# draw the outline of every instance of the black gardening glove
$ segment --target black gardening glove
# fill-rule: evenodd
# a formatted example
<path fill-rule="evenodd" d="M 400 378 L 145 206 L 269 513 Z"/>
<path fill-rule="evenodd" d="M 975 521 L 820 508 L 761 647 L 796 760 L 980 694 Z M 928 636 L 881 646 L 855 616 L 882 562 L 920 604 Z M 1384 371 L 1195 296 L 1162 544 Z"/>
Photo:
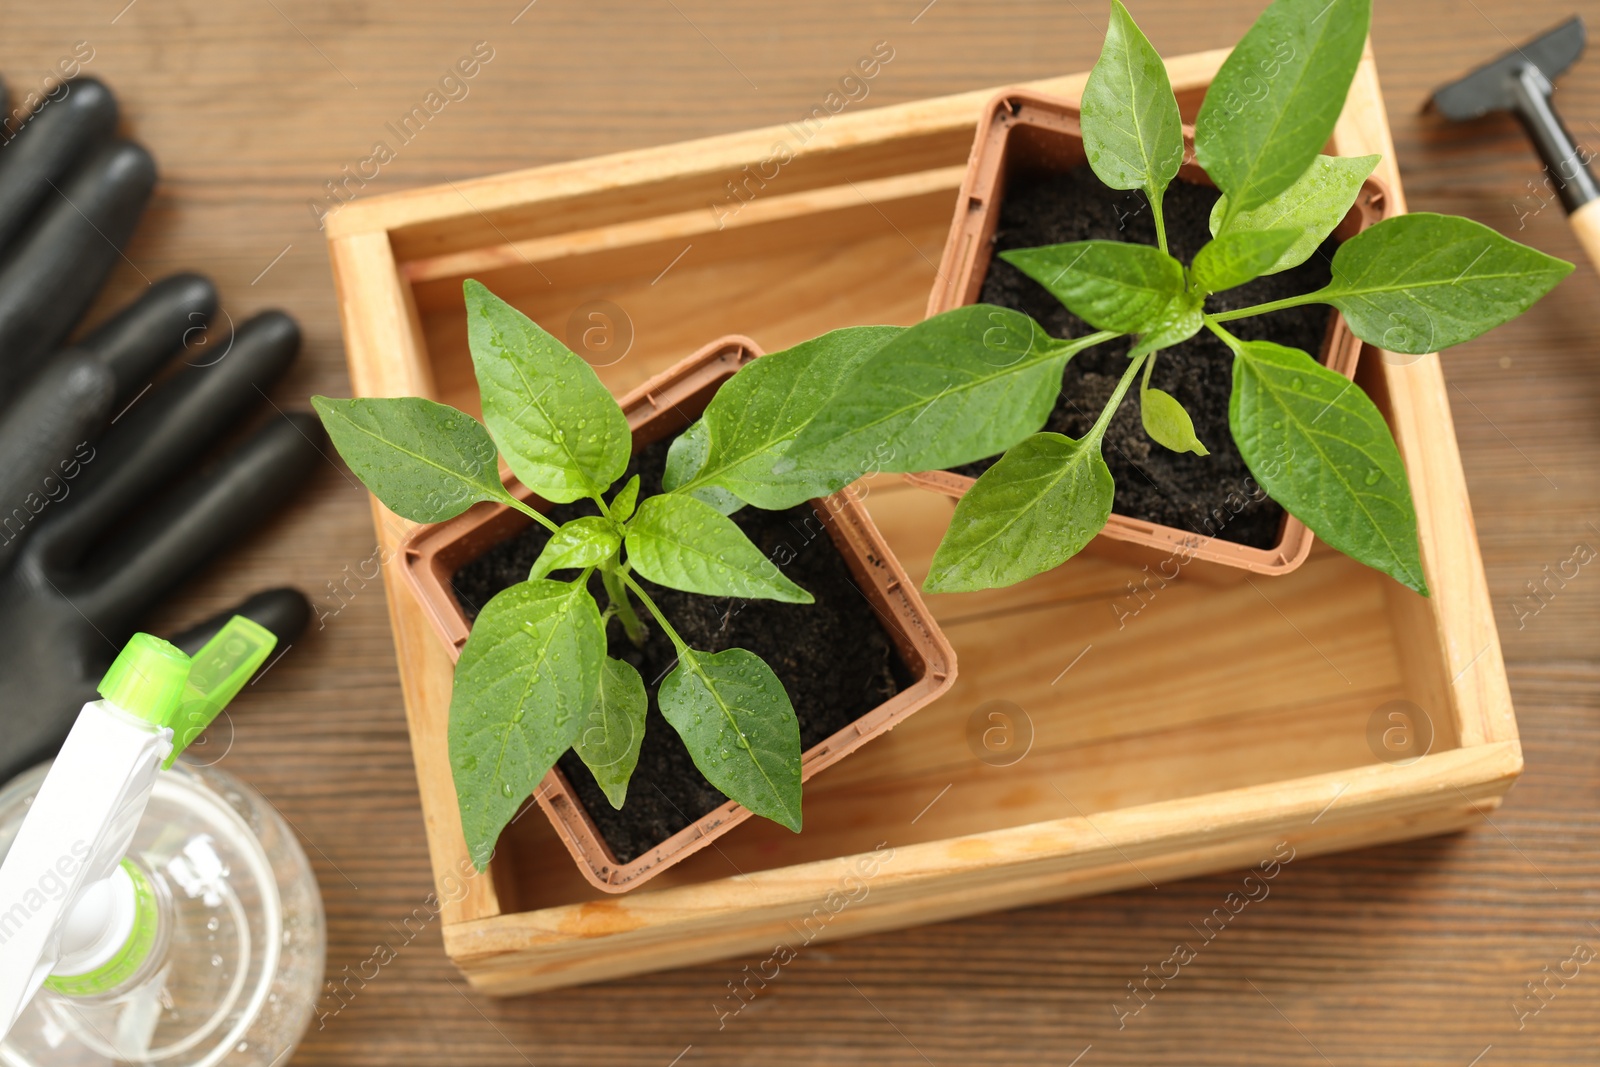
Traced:
<path fill-rule="evenodd" d="M 289 498 L 319 460 L 320 425 L 310 413 L 279 415 L 197 473 L 194 469 L 213 444 L 266 406 L 266 393 L 292 362 L 300 342 L 297 324 L 280 312 L 266 312 L 242 324 L 227 338 L 205 339 L 204 326 L 218 304 L 212 283 L 194 274 L 163 278 L 109 321 L 69 346 L 65 342 L 116 263 L 155 186 L 155 163 L 141 146 L 115 137 L 116 101 L 100 82 L 71 81 L 0 148 L 0 782 L 54 753 L 114 656 L 156 603 L 220 551 L 249 534 Z M 233 613 L 249 615 L 291 643 L 310 613 L 298 590 L 266 591 L 172 640 L 192 653 Z"/>

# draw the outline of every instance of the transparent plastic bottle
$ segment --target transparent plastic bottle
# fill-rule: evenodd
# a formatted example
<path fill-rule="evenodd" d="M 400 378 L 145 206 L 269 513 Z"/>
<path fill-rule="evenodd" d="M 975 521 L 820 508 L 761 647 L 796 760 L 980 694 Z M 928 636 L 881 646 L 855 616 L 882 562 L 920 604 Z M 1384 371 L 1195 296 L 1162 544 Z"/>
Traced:
<path fill-rule="evenodd" d="M 47 984 L 32 1001 L 0 1046 L 0 1064 L 64 1067 L 130 1063 L 181 1067 L 283 1064 L 303 1035 L 321 990 L 325 952 L 325 924 L 320 893 L 306 856 L 287 825 L 268 800 L 224 771 L 181 763 L 160 775 L 127 855 L 148 881 L 159 908 L 155 948 L 135 973 L 114 989 L 92 995 L 73 995 Z M 50 765 L 44 763 L 0 788 L 0 860 L 8 852 Z"/>

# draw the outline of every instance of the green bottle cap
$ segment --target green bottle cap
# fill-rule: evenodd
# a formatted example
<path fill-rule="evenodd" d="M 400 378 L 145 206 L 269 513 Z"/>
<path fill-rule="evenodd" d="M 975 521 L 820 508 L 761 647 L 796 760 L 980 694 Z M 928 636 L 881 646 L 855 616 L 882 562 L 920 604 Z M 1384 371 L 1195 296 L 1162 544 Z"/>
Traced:
<path fill-rule="evenodd" d="M 244 686 L 276 646 L 276 634 L 244 616 L 234 616 L 191 658 L 168 642 L 146 633 L 136 633 L 119 655 L 97 688 L 102 698 L 156 726 L 170 728 L 174 734 L 172 751 L 162 766 L 170 767 L 180 753 L 195 740 Z"/>
<path fill-rule="evenodd" d="M 191 668 L 190 658 L 170 643 L 146 633 L 137 633 L 122 650 L 98 686 L 100 695 L 115 706 L 157 726 L 169 726 L 172 715 L 183 699 Z"/>
<path fill-rule="evenodd" d="M 181 704 L 168 724 L 174 729 L 173 752 L 162 765 L 169 768 L 180 753 L 201 734 L 252 677 L 275 647 L 277 636 L 251 619 L 236 615 L 194 655 Z"/>

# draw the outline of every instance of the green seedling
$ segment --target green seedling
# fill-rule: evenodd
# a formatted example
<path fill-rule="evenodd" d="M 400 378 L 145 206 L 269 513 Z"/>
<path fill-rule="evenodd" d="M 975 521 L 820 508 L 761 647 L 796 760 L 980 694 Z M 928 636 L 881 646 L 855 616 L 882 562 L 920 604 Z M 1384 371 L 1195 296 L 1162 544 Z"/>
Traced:
<path fill-rule="evenodd" d="M 956 466 L 1005 452 L 961 500 L 924 584 L 930 591 L 962 591 L 1009 585 L 1056 566 L 1077 553 L 1106 524 L 1115 489 L 1100 447 L 1113 415 L 1137 381 L 1144 429 L 1167 449 L 1208 455 L 1179 401 L 1148 384 L 1158 353 L 1207 328 L 1224 341 L 1233 356 L 1230 430 L 1247 466 L 1265 491 L 1332 546 L 1426 595 L 1412 499 L 1400 455 L 1380 412 L 1360 388 L 1300 350 L 1235 338 L 1224 323 L 1301 304 L 1326 303 L 1338 308 L 1357 338 L 1392 352 L 1422 354 L 1467 341 L 1525 311 L 1573 268 L 1468 219 L 1420 212 L 1380 222 L 1339 246 L 1326 288 L 1266 304 L 1216 314 L 1207 310 L 1208 296 L 1301 264 L 1335 231 L 1380 158 L 1322 156 L 1359 64 L 1370 20 L 1370 0 L 1275 0 L 1243 38 L 1212 81 L 1195 124 L 1196 159 L 1222 193 L 1209 222 L 1213 237 L 1186 266 L 1169 254 L 1161 204 L 1185 154 L 1181 118 L 1164 64 L 1120 2 L 1113 0 L 1106 41 L 1081 98 L 1081 129 L 1088 162 L 1104 184 L 1118 190 L 1142 190 L 1151 205 L 1159 246 L 1085 240 L 1001 254 L 1099 332 L 1061 342 L 1017 312 L 979 304 L 949 312 L 900 333 L 861 365 L 790 450 L 793 462 L 821 470 L 849 466 L 874 448 L 888 457 L 881 469 L 910 472 Z M 1121 382 L 1089 432 L 1079 440 L 1040 431 L 1053 407 L 1067 359 L 1094 343 L 1134 334 Z"/>
<path fill-rule="evenodd" d="M 673 641 L 678 662 L 659 684 L 658 704 L 706 778 L 731 799 L 797 832 L 801 827 L 801 750 L 797 716 L 779 679 L 761 658 L 742 648 L 709 653 L 689 648 L 637 579 L 703 595 L 811 603 L 811 595 L 784 576 L 727 515 L 746 503 L 781 510 L 848 485 L 861 471 L 798 471 L 785 454 L 843 376 L 900 330 L 893 327 L 845 328 L 751 363 L 722 386 L 699 421 L 670 447 L 664 492 L 640 500 L 638 476 L 617 487 L 633 448 L 625 414 L 588 364 L 540 327 L 473 280 L 464 284 L 470 347 L 482 402 L 483 423 L 454 408 L 422 398 L 312 400 L 333 442 L 356 475 L 391 511 L 419 523 L 444 522 L 483 500 L 514 508 L 546 527 L 551 535 L 526 580 L 497 594 L 479 613 L 456 667 L 449 725 L 450 755 L 466 839 L 475 865 L 484 866 L 504 826 L 566 750 L 575 749 L 613 805 L 622 808 L 642 743 L 648 702 L 644 682 L 632 665 L 608 656 L 607 627 L 615 622 L 637 646 L 647 634 L 639 608 Z M 591 499 L 600 512 L 559 525 L 506 490 L 497 471 L 501 456 L 522 484 L 552 504 Z M 589 591 L 595 574 L 605 594 L 603 607 Z"/>

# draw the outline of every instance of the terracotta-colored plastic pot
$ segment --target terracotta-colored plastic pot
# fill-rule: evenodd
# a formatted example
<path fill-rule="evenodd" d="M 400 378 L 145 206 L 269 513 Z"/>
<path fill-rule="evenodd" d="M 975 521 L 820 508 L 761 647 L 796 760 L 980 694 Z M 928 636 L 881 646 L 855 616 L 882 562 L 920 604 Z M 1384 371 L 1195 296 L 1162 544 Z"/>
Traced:
<path fill-rule="evenodd" d="M 954 651 L 865 509 L 849 488 L 810 504 L 893 643 L 912 682 L 898 694 L 803 753 L 801 775 L 805 781 L 947 692 L 957 676 Z M 400 544 L 404 576 L 452 657 L 458 657 L 471 625 L 452 588 L 452 576 L 463 566 L 530 525 L 530 518 L 504 505 L 478 504 L 453 520 L 417 528 Z M 535 795 L 585 876 L 595 887 L 611 893 L 629 891 L 705 846 L 753 815 L 748 809 L 730 800 L 628 864 L 618 862 L 561 770 L 551 769 Z M 761 352 L 749 339 L 732 335 L 713 343 L 627 394 L 621 401 L 632 430 L 634 451 L 678 433 L 701 414 L 720 385 Z M 505 486 L 520 499 L 542 512 L 551 506 L 502 471 Z"/>
<path fill-rule="evenodd" d="M 1017 174 L 1066 171 L 1086 162 L 1077 108 L 1065 101 L 1017 88 L 994 97 L 981 118 L 927 313 L 931 316 L 978 301 L 993 255 L 992 243 L 1007 182 Z M 1310 552 L 1314 535 L 1298 520 L 1286 514 L 1274 547 L 1261 549 L 1114 513 L 1089 549 L 1097 553 L 1160 566 L 1165 578 L 1181 573 L 1225 580 L 1242 578 L 1246 572 L 1268 575 L 1286 574 L 1302 564 Z M 1382 184 L 1369 177 L 1335 235 L 1344 241 L 1388 215 L 1390 200 Z M 1330 318 L 1319 359 L 1348 378 L 1354 376 L 1362 345 L 1335 310 Z M 914 485 L 959 499 L 970 487 L 974 478 L 947 471 L 929 471 L 905 476 Z M 1208 185 L 1214 184 L 1195 162 L 1192 128 L 1185 126 L 1185 158 L 1178 180 Z M 1174 574 L 1165 574 L 1170 561 Z"/>

